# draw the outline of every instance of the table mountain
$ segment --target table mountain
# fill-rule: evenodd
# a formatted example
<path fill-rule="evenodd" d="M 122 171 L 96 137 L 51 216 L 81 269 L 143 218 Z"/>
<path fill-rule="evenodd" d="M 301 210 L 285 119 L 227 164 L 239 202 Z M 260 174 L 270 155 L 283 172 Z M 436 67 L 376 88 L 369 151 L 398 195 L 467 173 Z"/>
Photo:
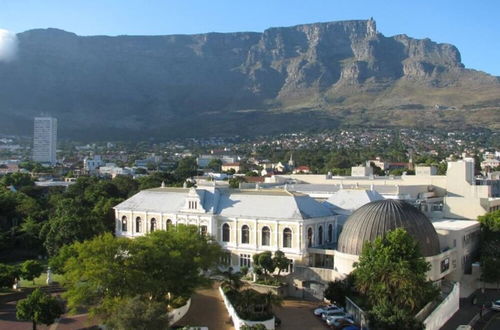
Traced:
<path fill-rule="evenodd" d="M 62 135 L 75 138 L 144 140 L 153 137 L 170 137 L 267 134 L 293 130 L 304 130 L 351 126 L 445 127 L 449 128 L 480 127 L 499 128 L 500 79 L 485 73 L 464 68 L 458 49 L 453 45 L 436 43 L 428 39 L 419 40 L 403 35 L 387 37 L 377 31 L 376 22 L 371 19 L 310 24 L 279 28 L 271 28 L 261 33 L 250 32 L 155 36 L 82 36 L 56 29 L 37 29 L 18 34 L 19 46 L 17 60 L 0 64 L 0 130 L 18 133 L 31 131 L 33 116 L 46 112 L 58 118 Z"/>

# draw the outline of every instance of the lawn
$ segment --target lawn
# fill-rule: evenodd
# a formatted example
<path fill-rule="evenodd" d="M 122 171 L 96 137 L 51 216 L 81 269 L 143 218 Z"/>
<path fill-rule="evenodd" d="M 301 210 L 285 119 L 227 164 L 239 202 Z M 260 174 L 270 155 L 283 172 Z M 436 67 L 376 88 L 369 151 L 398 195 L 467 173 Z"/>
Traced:
<path fill-rule="evenodd" d="M 47 272 L 43 272 L 39 277 L 34 280 L 35 284 L 33 284 L 33 281 L 30 281 L 22 279 L 20 280 L 21 287 L 30 287 L 28 288 L 35 287 L 46 286 Z M 62 278 L 62 275 L 58 274 L 52 274 L 52 278 L 53 282 L 61 282 Z"/>
<path fill-rule="evenodd" d="M 44 271 L 40 276 L 33 281 L 29 281 L 22 278 L 20 282 L 21 288 L 29 288 L 45 286 L 47 285 L 46 283 L 47 275 L 46 271 L 48 264 L 46 260 L 39 260 L 43 265 L 45 270 Z M 55 282 L 59 282 L 59 284 L 62 280 L 62 275 L 53 273 L 52 276 L 52 281 Z M 0 289 L 0 295 L 3 295 L 14 292 L 13 290 L 9 289 Z M 17 262 L 10 264 L 13 265 L 20 266 L 22 262 Z"/>

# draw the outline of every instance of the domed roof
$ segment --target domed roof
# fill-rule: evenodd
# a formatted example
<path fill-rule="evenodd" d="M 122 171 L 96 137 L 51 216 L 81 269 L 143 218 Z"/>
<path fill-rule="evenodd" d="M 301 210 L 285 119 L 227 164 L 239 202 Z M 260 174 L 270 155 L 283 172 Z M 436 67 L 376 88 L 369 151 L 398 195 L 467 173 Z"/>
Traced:
<path fill-rule="evenodd" d="M 338 243 L 338 251 L 343 253 L 355 255 L 360 255 L 364 244 L 367 240 L 373 242 L 377 237 L 381 236 L 390 231 L 399 228 L 403 228 L 418 242 L 422 255 L 426 257 L 436 255 L 440 253 L 439 239 L 434 227 L 428 218 L 419 210 L 406 202 L 399 200 L 384 199 L 368 203 L 358 209 L 348 218 L 340 235 Z"/>

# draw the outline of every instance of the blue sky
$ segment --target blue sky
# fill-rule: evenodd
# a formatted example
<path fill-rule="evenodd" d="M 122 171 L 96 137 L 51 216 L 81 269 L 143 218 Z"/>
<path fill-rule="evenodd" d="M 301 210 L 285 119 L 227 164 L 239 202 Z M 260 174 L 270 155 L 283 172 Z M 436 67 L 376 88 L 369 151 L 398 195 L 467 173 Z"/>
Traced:
<path fill-rule="evenodd" d="M 373 16 L 377 22 L 378 30 L 387 36 L 403 33 L 416 38 L 428 37 L 434 41 L 452 43 L 458 47 L 462 55 L 462 60 L 467 67 L 485 71 L 500 76 L 500 1 L 496 0 L 467 1 L 463 0 L 387 0 L 383 1 L 371 0 L 360 1 L 354 0 L 203 0 L 194 1 L 186 0 L 171 1 L 165 0 L 0 0 L 0 28 L 18 32 L 36 28 L 54 27 L 84 35 L 117 35 L 126 34 L 133 35 L 186 34 L 210 32 L 261 31 L 269 27 L 284 26 L 325 21 L 353 19 L 366 19 Z"/>

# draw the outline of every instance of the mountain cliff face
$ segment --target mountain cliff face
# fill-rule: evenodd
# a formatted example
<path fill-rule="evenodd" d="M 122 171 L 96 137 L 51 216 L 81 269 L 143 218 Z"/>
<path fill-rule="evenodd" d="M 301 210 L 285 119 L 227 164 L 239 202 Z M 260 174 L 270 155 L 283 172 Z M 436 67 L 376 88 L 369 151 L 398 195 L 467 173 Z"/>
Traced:
<path fill-rule="evenodd" d="M 33 30 L 18 34 L 19 50 L 17 61 L 0 64 L 0 114 L 3 118 L 0 129 L 7 131 L 13 127 L 31 130 L 32 117 L 41 113 L 48 113 L 59 118 L 62 134 L 71 137 L 116 138 L 146 139 L 150 137 L 162 137 L 273 133 L 285 130 L 319 129 L 347 125 L 388 126 L 450 126 L 499 128 L 500 81 L 495 77 L 463 67 L 458 50 L 452 45 L 435 43 L 428 39 L 418 40 L 402 35 L 387 37 L 378 32 L 374 20 L 358 20 L 301 25 L 283 28 L 272 28 L 260 33 L 212 33 L 199 35 L 84 37 L 56 29 Z"/>

